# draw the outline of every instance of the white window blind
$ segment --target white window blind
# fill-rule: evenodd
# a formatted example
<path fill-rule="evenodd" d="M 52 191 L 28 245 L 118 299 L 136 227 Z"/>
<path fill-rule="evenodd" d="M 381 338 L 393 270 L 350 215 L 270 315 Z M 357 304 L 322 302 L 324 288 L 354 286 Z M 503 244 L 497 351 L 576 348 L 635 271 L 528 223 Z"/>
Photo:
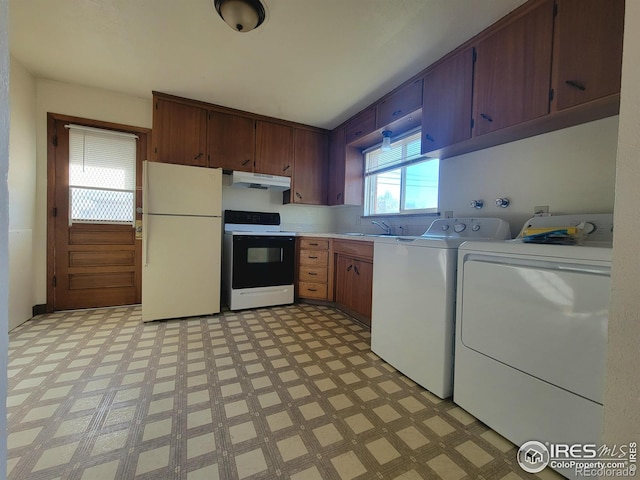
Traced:
<path fill-rule="evenodd" d="M 384 215 L 418 213 L 437 213 L 438 205 L 439 160 L 426 157 L 420 153 L 421 147 L 421 132 L 417 131 L 395 140 L 391 144 L 390 150 L 384 151 L 378 146 L 365 151 L 365 215 Z"/>
<path fill-rule="evenodd" d="M 368 152 L 366 158 L 366 167 L 365 174 L 379 173 L 393 169 L 401 165 L 407 165 L 426 158 L 421 154 L 421 134 L 419 131 L 415 133 L 393 142 L 389 151 L 384 151 L 378 147 Z"/>
<path fill-rule="evenodd" d="M 130 134 L 108 130 L 74 125 L 65 125 L 69 130 L 69 192 L 70 198 L 69 223 L 77 222 L 133 224 L 135 219 L 136 149 L 137 136 Z"/>

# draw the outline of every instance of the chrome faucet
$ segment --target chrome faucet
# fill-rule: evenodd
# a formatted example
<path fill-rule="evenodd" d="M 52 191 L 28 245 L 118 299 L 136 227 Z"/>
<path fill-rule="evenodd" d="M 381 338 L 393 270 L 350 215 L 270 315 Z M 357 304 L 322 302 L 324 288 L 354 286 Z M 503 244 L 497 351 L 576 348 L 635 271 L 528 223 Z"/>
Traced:
<path fill-rule="evenodd" d="M 391 233 L 391 227 L 383 221 L 377 221 L 373 220 L 371 223 L 376 225 L 381 228 L 384 232 L 385 235 L 390 235 Z"/>

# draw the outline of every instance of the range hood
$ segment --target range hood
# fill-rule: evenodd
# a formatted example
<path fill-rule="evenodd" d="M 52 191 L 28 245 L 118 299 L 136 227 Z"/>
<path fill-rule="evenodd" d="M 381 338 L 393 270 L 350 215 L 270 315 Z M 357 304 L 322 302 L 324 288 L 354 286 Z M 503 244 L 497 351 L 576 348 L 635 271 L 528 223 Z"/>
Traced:
<path fill-rule="evenodd" d="M 231 185 L 235 187 L 240 187 L 260 189 L 264 190 L 283 191 L 291 189 L 291 178 L 289 177 L 271 175 L 239 171 L 232 171 Z"/>

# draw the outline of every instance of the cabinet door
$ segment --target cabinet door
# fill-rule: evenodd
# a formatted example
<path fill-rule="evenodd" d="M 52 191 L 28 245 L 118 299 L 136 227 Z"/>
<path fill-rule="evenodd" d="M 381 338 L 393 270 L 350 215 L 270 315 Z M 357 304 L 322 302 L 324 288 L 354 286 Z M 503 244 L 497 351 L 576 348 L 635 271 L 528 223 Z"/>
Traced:
<path fill-rule="evenodd" d="M 328 205 L 341 205 L 345 204 L 345 161 L 346 157 L 345 142 L 345 128 L 333 130 L 330 136 L 328 192 Z"/>
<path fill-rule="evenodd" d="M 210 167 L 217 167 L 229 170 L 253 171 L 254 165 L 255 141 L 255 127 L 253 119 L 214 111 L 210 111 L 208 127 L 208 147 L 209 157 L 208 162 Z"/>
<path fill-rule="evenodd" d="M 359 114 L 348 123 L 346 127 L 346 140 L 345 142 L 347 145 L 360 139 L 376 129 L 376 109 L 372 107 Z"/>
<path fill-rule="evenodd" d="M 388 98 L 380 102 L 377 106 L 376 122 L 377 128 L 382 128 L 406 116 L 422 107 L 423 95 L 423 79 L 418 79 L 403 88 Z"/>
<path fill-rule="evenodd" d="M 424 80 L 424 101 L 422 113 L 422 154 L 471 138 L 473 68 L 474 48 L 470 48 L 446 60 L 428 73 Z"/>
<path fill-rule="evenodd" d="M 554 110 L 560 110 L 616 93 L 620 91 L 625 0 L 558 0 L 554 35 L 553 68 Z"/>
<path fill-rule="evenodd" d="M 158 98 L 155 102 L 155 109 L 153 117 L 153 141 L 156 160 L 160 162 L 207 167 L 207 162 L 206 150 L 207 146 L 207 110 L 190 105 L 173 102 Z"/>
<path fill-rule="evenodd" d="M 354 292 L 353 269 L 354 259 L 343 255 L 336 255 L 335 274 L 335 302 L 351 309 L 354 296 Z"/>
<path fill-rule="evenodd" d="M 308 130 L 294 129 L 294 173 L 292 181 L 292 192 L 291 199 L 292 203 L 326 205 L 327 201 L 327 186 L 328 135 Z"/>
<path fill-rule="evenodd" d="M 474 137 L 542 116 L 549 112 L 549 101 L 553 23 L 553 0 L 547 0 L 503 27 L 495 33 L 480 42 L 477 46 L 477 54 L 474 96 L 475 100 L 474 116 L 475 120 Z"/>
<path fill-rule="evenodd" d="M 288 126 L 258 120 L 256 123 L 256 148 L 255 171 L 259 173 L 283 176 L 292 176 L 293 166 L 293 128 Z"/>
<path fill-rule="evenodd" d="M 373 263 L 360 260 L 355 260 L 353 263 L 353 270 L 352 275 L 354 288 L 351 308 L 368 320 L 368 324 L 370 324 L 372 300 Z"/>

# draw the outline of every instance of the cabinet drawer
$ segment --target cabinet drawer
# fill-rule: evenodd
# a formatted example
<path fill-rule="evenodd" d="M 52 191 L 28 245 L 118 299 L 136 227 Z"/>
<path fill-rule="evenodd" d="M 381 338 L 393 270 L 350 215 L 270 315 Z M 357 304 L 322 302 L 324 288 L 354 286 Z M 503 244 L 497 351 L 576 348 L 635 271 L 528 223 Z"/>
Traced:
<path fill-rule="evenodd" d="M 373 259 L 373 242 L 363 241 L 352 241 L 334 240 L 333 247 L 335 254 L 344 254 L 371 260 Z"/>
<path fill-rule="evenodd" d="M 327 284 L 320 284 L 304 282 L 298 282 L 298 296 L 301 297 L 306 298 L 327 299 Z"/>
<path fill-rule="evenodd" d="M 300 248 L 310 250 L 329 250 L 329 239 L 304 238 L 300 238 Z"/>
<path fill-rule="evenodd" d="M 309 265 L 326 267 L 328 263 L 328 251 L 302 250 L 300 252 L 300 265 Z"/>
<path fill-rule="evenodd" d="M 303 282 L 313 282 L 326 283 L 328 279 L 328 271 L 326 267 L 306 266 L 300 266 L 299 273 L 299 280 Z"/>
<path fill-rule="evenodd" d="M 423 93 L 423 80 L 419 79 L 403 88 L 382 102 L 377 107 L 377 119 L 376 123 L 378 128 L 384 127 L 395 121 L 400 119 L 422 107 Z"/>
<path fill-rule="evenodd" d="M 376 112 L 375 108 L 372 108 L 363 112 L 347 124 L 346 129 L 346 143 L 347 145 L 361 138 L 374 131 L 376 126 L 375 118 L 376 116 Z"/>

